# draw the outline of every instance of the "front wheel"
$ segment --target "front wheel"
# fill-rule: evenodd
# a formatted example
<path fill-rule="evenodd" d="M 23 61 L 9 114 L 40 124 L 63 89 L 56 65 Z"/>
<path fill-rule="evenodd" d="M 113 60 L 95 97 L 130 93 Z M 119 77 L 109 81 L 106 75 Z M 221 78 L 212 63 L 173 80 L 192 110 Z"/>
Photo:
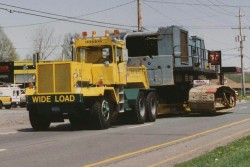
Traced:
<path fill-rule="evenodd" d="M 108 129 L 110 127 L 111 117 L 113 111 L 111 103 L 109 99 L 107 98 L 101 98 L 93 104 L 91 110 L 94 117 L 95 124 L 98 129 Z"/>
<path fill-rule="evenodd" d="M 146 100 L 147 106 L 147 120 L 150 122 L 154 122 L 156 119 L 158 111 L 158 103 L 157 98 L 155 92 L 150 92 L 147 96 Z"/>
<path fill-rule="evenodd" d="M 40 131 L 47 130 L 49 127 L 51 123 L 51 122 L 46 115 L 41 115 L 33 111 L 29 111 L 29 117 L 31 125 L 32 126 L 34 130 Z"/>

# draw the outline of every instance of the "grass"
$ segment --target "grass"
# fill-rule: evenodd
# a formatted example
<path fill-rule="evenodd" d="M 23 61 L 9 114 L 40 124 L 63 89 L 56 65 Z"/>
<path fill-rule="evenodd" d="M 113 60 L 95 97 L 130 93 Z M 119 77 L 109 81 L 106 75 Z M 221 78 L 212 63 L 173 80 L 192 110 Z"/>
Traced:
<path fill-rule="evenodd" d="M 239 96 L 238 99 L 241 100 L 250 100 L 250 97 L 248 96 Z"/>
<path fill-rule="evenodd" d="M 234 82 L 241 83 L 241 75 L 239 74 L 226 74 L 225 76 L 230 79 L 234 81 Z M 245 72 L 245 83 L 250 83 L 250 73 L 249 72 Z"/>
<path fill-rule="evenodd" d="M 196 158 L 192 160 L 179 164 L 178 164 L 174 167 L 249 167 L 250 165 L 250 136 L 243 138 L 236 141 L 225 146 L 216 148 L 215 150 L 209 153 L 207 153 Z"/>

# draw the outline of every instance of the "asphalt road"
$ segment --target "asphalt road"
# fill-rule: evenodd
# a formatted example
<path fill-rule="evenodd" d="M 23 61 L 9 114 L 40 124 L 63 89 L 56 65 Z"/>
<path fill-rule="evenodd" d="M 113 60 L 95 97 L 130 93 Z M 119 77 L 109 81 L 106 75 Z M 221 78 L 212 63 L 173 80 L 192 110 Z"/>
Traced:
<path fill-rule="evenodd" d="M 181 115 L 163 116 L 153 123 L 148 123 L 141 125 L 113 125 L 110 129 L 104 130 L 92 130 L 88 129 L 75 131 L 68 122 L 61 124 L 53 124 L 48 131 L 40 132 L 33 131 L 28 122 L 28 113 L 24 109 L 0 110 L 1 121 L 5 123 L 0 123 L 0 167 L 12 167 L 16 166 L 35 167 L 54 167 L 58 166 L 63 167 L 100 166 L 134 166 L 138 167 L 143 166 L 171 166 L 179 162 L 187 160 L 207 151 L 243 136 L 250 134 L 250 103 L 242 103 L 228 113 L 211 116 L 193 115 Z M 5 119 L 11 119 L 10 123 Z M 3 125 L 9 123 L 8 127 Z"/>

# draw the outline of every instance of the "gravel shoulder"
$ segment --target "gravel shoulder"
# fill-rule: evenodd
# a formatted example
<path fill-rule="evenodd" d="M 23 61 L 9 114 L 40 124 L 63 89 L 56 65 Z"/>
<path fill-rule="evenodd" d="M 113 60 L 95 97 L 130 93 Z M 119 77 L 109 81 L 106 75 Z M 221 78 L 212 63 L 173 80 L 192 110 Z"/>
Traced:
<path fill-rule="evenodd" d="M 5 109 L 0 109 L 0 118 L 1 116 L 0 123 L 0 128 L 7 128 L 16 127 L 22 125 L 29 125 L 29 120 L 28 113 L 26 109 L 27 108 L 21 108 L 17 107 L 19 108 Z"/>

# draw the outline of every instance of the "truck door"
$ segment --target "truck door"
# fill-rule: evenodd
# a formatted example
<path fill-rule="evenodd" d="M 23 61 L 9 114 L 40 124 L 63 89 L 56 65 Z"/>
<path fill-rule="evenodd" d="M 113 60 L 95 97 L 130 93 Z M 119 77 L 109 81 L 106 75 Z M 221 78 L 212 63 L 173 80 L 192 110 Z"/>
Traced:
<path fill-rule="evenodd" d="M 122 48 L 118 47 L 116 49 L 116 59 L 118 67 L 118 72 L 120 84 L 126 84 L 126 61 L 125 63 L 124 59 L 126 52 L 123 51 Z"/>

